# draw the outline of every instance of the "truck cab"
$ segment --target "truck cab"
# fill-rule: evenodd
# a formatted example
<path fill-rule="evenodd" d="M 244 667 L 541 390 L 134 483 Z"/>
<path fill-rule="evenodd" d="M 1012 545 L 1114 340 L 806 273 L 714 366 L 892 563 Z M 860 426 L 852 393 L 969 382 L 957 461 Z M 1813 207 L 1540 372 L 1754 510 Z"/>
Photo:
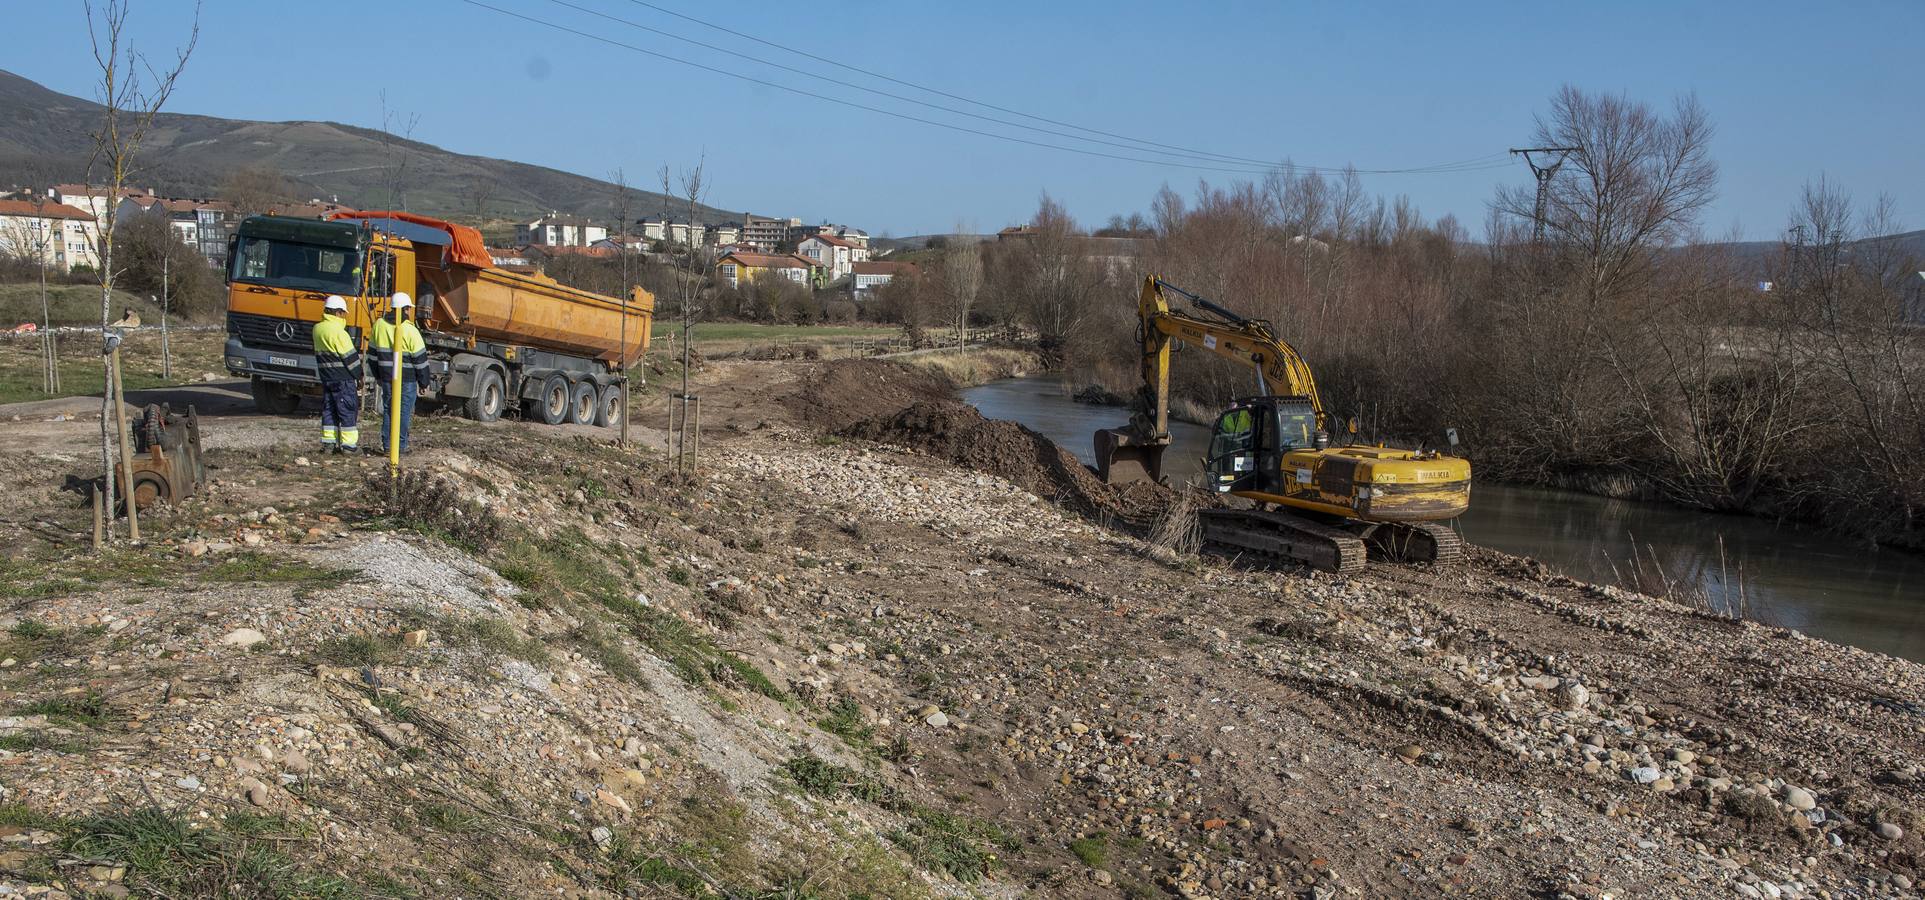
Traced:
<path fill-rule="evenodd" d="M 300 395 L 318 393 L 318 368 L 312 346 L 312 329 L 329 294 L 347 299 L 349 332 L 364 351 L 370 323 L 386 312 L 388 299 L 396 290 L 415 294 L 414 248 L 406 239 L 368 229 L 363 223 L 259 216 L 246 219 L 240 226 L 229 255 L 225 366 L 231 374 L 249 378 L 256 404 L 265 411 L 287 413 L 297 408 Z"/>

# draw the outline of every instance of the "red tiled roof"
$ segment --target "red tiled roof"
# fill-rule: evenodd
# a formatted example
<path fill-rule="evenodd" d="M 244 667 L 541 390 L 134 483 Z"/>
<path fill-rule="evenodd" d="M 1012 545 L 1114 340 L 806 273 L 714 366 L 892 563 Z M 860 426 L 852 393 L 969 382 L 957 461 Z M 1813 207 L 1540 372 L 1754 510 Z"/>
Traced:
<path fill-rule="evenodd" d="M 852 273 L 859 275 L 894 275 L 908 273 L 917 271 L 915 264 L 905 262 L 864 261 L 853 263 Z"/>
<path fill-rule="evenodd" d="M 0 215 L 83 220 L 92 221 L 95 217 L 91 214 L 70 205 L 49 201 L 37 204 L 33 201 L 17 200 L 0 200 Z"/>
<path fill-rule="evenodd" d="M 854 249 L 859 249 L 859 245 L 833 234 L 823 233 L 818 233 L 803 240 L 814 239 L 833 246 L 839 246 Z"/>
<path fill-rule="evenodd" d="M 615 248 L 599 247 L 533 245 L 526 250 L 525 254 L 535 254 L 553 256 L 580 256 L 592 258 L 611 258 L 617 256 L 618 252 Z"/>
<path fill-rule="evenodd" d="M 814 264 L 808 261 L 792 255 L 773 255 L 735 251 L 724 256 L 718 263 L 732 259 L 739 264 L 749 268 L 774 268 L 778 269 L 813 268 Z"/>
<path fill-rule="evenodd" d="M 93 186 L 78 184 L 59 184 L 54 186 L 55 191 L 64 196 L 97 196 L 104 197 L 109 195 L 110 189 L 104 186 Z M 121 197 L 135 197 L 148 195 L 148 191 L 138 188 L 124 186 L 121 190 Z"/>

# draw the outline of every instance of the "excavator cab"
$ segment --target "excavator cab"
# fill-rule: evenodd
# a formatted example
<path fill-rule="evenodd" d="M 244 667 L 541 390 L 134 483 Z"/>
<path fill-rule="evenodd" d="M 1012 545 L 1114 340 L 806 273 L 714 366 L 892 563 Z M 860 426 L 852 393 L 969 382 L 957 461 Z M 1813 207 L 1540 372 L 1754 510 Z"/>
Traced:
<path fill-rule="evenodd" d="M 1211 488 L 1217 492 L 1258 491 L 1281 494 L 1282 456 L 1290 451 L 1327 447 L 1328 437 L 1318 429 L 1316 411 L 1308 398 L 1269 396 L 1242 400 L 1220 415 L 1214 425 L 1205 467 Z"/>
<path fill-rule="evenodd" d="M 1258 450 L 1258 418 L 1253 407 L 1238 405 L 1220 414 L 1214 425 L 1205 466 L 1211 488 L 1220 494 L 1252 488 L 1257 474 Z"/>

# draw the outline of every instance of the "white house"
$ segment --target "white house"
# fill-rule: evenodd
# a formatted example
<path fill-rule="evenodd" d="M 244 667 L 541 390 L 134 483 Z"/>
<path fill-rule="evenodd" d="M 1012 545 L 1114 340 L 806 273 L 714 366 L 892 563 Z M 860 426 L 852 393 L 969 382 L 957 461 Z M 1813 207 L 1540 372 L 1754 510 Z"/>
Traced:
<path fill-rule="evenodd" d="M 583 218 L 551 212 L 548 216 L 542 217 L 528 223 L 517 225 L 515 242 L 521 245 L 587 247 L 607 237 L 608 229 Z"/>
<path fill-rule="evenodd" d="M 97 230 L 105 227 L 105 218 L 108 210 L 116 204 L 111 198 L 112 192 L 110 188 L 75 184 L 59 184 L 47 190 L 47 195 L 54 201 L 87 211 L 95 220 Z M 150 190 L 129 187 L 121 190 L 119 199 L 152 195 Z"/>
<path fill-rule="evenodd" d="M 815 234 L 800 241 L 797 246 L 796 254 L 823 268 L 828 281 L 835 281 L 850 273 L 853 263 L 867 259 L 867 251 L 851 242 L 831 234 Z"/>
<path fill-rule="evenodd" d="M 94 215 L 87 210 L 49 200 L 0 200 L 0 254 L 44 263 L 57 271 L 68 271 L 77 266 L 97 267 L 98 226 Z"/>
<path fill-rule="evenodd" d="M 851 292 L 856 300 L 860 301 L 868 298 L 871 292 L 887 284 L 899 275 L 913 275 L 917 270 L 914 263 L 877 261 L 863 261 L 852 264 Z"/>

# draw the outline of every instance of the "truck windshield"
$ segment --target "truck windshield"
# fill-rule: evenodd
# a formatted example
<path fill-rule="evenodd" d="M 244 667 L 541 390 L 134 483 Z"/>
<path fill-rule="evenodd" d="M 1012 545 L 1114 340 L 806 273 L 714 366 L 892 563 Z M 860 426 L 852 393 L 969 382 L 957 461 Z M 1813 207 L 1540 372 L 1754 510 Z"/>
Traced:
<path fill-rule="evenodd" d="M 231 281 L 352 296 L 360 294 L 361 262 L 359 251 L 243 235 L 239 239 L 230 274 Z"/>

